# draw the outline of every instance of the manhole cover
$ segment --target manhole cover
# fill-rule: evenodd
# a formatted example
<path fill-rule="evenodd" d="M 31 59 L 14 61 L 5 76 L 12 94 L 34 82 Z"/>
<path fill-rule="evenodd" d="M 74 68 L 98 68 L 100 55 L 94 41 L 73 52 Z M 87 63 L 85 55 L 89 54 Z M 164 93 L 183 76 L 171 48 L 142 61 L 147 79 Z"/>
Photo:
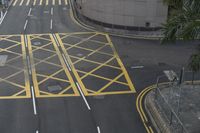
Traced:
<path fill-rule="evenodd" d="M 44 11 L 45 14 L 48 14 L 50 12 L 48 11 Z"/>
<path fill-rule="evenodd" d="M 57 85 L 51 85 L 53 86 L 48 86 L 48 90 L 49 92 L 53 92 L 62 90 L 61 86 Z"/>
<path fill-rule="evenodd" d="M 7 60 L 8 55 L 0 55 L 0 66 L 5 66 L 5 64 Z"/>
<path fill-rule="evenodd" d="M 33 42 L 33 45 L 38 46 L 36 45 L 41 45 L 41 42 Z"/>
<path fill-rule="evenodd" d="M 78 53 L 77 56 L 82 57 L 83 55 L 84 54 Z"/>
<path fill-rule="evenodd" d="M 66 6 L 65 8 L 64 6 L 63 10 L 67 10 Z"/>

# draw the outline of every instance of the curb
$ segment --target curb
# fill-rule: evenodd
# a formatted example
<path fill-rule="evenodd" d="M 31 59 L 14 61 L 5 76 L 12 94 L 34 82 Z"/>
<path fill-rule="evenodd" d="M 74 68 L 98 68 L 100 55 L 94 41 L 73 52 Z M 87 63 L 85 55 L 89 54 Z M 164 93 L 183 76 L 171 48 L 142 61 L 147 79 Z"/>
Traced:
<path fill-rule="evenodd" d="M 163 37 L 161 36 L 158 37 L 154 36 L 150 36 L 146 35 L 148 36 L 143 35 L 139 35 L 127 34 L 122 34 L 112 33 L 104 30 L 105 33 L 110 35 L 113 36 L 126 38 L 137 39 L 153 40 L 159 40 Z M 96 30 L 96 28 L 94 27 L 90 28 L 92 27 L 86 24 L 77 17 L 77 11 L 74 10 L 76 10 L 73 2 L 71 1 L 73 0 L 69 0 L 70 2 L 70 3 L 72 10 L 72 14 L 75 20 L 81 25 L 82 25 L 82 27 L 88 30 L 100 32 L 103 32 L 101 31 Z"/>
<path fill-rule="evenodd" d="M 170 129 L 169 125 L 166 121 L 164 117 L 164 115 L 162 115 L 162 114 L 158 109 L 155 104 L 154 97 L 154 93 L 155 92 L 151 91 L 146 95 L 144 103 L 145 109 L 154 127 L 158 133 L 172 133 Z"/>

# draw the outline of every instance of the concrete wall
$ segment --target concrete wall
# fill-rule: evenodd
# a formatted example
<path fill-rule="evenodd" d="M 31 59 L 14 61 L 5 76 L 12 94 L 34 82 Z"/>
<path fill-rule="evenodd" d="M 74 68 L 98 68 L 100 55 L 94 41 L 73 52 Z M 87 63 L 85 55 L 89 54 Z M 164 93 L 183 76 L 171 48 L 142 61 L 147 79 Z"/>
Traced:
<path fill-rule="evenodd" d="M 91 19 L 102 22 L 112 24 L 126 26 L 140 27 L 144 27 L 146 26 L 146 22 L 150 22 L 150 27 L 158 27 L 163 23 L 166 21 L 167 15 L 167 6 L 163 4 L 163 0 L 76 0 L 77 4 L 82 8 L 79 11 L 81 14 Z"/>

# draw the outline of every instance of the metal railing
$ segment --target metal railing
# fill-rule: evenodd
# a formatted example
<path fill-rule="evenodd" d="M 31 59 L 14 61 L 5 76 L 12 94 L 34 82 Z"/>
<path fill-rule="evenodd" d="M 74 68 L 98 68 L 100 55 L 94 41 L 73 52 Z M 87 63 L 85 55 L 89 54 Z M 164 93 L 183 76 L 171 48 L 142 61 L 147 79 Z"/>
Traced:
<path fill-rule="evenodd" d="M 192 82 L 192 80 L 196 81 L 194 82 L 195 84 L 199 82 L 195 82 L 199 80 L 200 80 L 200 73 L 196 73 L 194 77 L 192 72 L 184 72 L 184 81 L 180 84 L 179 85 L 180 81 L 179 80 L 169 81 L 167 77 L 164 75 L 158 77 L 157 80 L 157 86 L 155 90 L 155 101 L 157 106 L 163 115 L 170 129 L 173 133 L 188 133 L 188 131 L 181 120 L 180 111 L 181 113 L 180 106 L 182 95 L 182 86 L 186 84 L 192 84 L 191 80 Z M 168 88 L 167 90 L 163 88 Z"/>

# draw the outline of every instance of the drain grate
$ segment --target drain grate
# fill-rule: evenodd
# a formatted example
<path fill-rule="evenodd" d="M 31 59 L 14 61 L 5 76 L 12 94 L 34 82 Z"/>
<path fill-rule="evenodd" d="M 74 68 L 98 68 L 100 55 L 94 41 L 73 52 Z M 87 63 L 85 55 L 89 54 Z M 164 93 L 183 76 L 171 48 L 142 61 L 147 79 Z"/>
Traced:
<path fill-rule="evenodd" d="M 33 45 L 37 46 L 42 44 L 40 43 L 42 42 L 36 41 L 38 42 L 33 42 Z"/>
<path fill-rule="evenodd" d="M 61 91 L 62 89 L 60 85 L 51 85 L 53 86 L 48 86 L 48 91 L 50 92 Z"/>
<path fill-rule="evenodd" d="M 0 55 L 0 66 L 5 66 L 8 56 L 9 55 Z"/>

